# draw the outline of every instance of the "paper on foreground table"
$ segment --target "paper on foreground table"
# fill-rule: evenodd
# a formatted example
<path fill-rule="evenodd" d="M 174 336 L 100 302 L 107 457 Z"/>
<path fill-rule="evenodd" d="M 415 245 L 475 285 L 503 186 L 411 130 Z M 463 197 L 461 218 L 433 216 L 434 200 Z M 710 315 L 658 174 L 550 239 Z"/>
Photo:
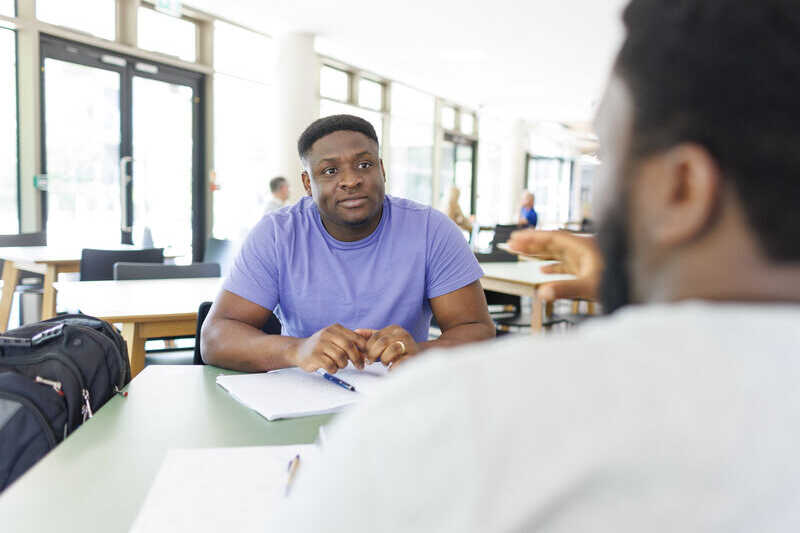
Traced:
<path fill-rule="evenodd" d="M 379 386 L 387 371 L 385 367 L 379 363 L 375 363 L 360 371 L 351 365 L 339 371 L 335 375 L 353 385 L 357 392 L 351 392 L 326 380 L 316 373 L 308 373 L 297 368 L 291 368 L 255 374 L 221 375 L 216 378 L 217 384 L 229 392 L 237 401 L 254 410 L 271 421 L 284 418 L 293 418 L 338 412 L 347 406 L 356 402 L 364 395 L 369 393 Z"/>
<path fill-rule="evenodd" d="M 296 454 L 301 456 L 301 467 L 304 471 L 317 460 L 320 452 L 316 445 L 279 446 L 169 450 L 130 531 L 134 533 L 168 532 L 172 533 L 235 532 L 262 532 L 269 515 L 286 500 L 287 465 Z"/>

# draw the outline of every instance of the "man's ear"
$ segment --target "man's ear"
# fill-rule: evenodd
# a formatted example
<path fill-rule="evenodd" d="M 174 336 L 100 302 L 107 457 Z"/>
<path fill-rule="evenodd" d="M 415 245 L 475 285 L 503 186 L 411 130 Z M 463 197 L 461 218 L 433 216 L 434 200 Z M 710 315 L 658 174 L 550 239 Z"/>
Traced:
<path fill-rule="evenodd" d="M 693 143 L 683 143 L 643 162 L 632 184 L 631 195 L 633 214 L 631 222 L 640 226 L 637 232 L 644 232 L 648 241 L 653 245 L 661 247 L 674 247 L 698 238 L 710 226 L 719 201 L 721 189 L 721 172 L 716 162 L 706 148 Z"/>
<path fill-rule="evenodd" d="M 312 192 L 310 182 L 310 178 L 307 171 L 304 170 L 301 174 L 301 178 L 303 185 L 304 188 L 306 192 L 307 196 L 312 196 Z"/>
<path fill-rule="evenodd" d="M 386 174 L 383 160 L 380 157 L 379 161 L 382 174 L 384 181 L 385 183 L 386 181 Z"/>

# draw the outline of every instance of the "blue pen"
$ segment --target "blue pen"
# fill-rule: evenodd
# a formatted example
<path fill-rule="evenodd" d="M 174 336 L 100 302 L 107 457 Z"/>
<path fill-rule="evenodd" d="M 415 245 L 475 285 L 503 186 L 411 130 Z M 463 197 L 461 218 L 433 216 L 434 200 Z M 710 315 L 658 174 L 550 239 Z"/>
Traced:
<path fill-rule="evenodd" d="M 356 391 L 355 387 L 343 380 L 335 376 L 321 368 L 316 370 L 316 373 L 320 375 L 329 381 L 335 384 L 353 392 L 357 392 Z"/>

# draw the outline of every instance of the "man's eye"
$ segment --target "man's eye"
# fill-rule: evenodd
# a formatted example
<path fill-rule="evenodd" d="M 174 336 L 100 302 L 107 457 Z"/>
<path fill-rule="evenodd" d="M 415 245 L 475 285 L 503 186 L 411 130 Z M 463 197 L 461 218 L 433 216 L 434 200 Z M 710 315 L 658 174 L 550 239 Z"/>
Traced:
<path fill-rule="evenodd" d="M 362 169 L 369 168 L 373 166 L 373 164 L 372 162 L 364 161 L 365 162 L 361 162 L 358 164 L 358 168 Z"/>
<path fill-rule="evenodd" d="M 331 168 L 327 168 L 322 171 L 322 174 L 327 175 L 332 175 L 336 173 L 337 169 L 332 167 Z"/>

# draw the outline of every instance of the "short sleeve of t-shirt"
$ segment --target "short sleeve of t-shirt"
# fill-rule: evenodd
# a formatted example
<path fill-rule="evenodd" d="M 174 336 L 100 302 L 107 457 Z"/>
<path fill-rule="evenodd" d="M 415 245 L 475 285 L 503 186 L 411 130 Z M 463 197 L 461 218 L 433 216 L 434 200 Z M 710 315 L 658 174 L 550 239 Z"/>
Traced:
<path fill-rule="evenodd" d="M 260 220 L 250 232 L 245 240 L 223 285 L 223 289 L 270 310 L 274 310 L 279 302 L 278 267 L 276 248 L 276 240 L 275 221 L 273 216 L 267 215 Z"/>
<path fill-rule="evenodd" d="M 482 277 L 483 272 L 464 238 L 460 229 L 444 214 L 435 210 L 431 210 L 427 247 L 426 278 L 426 297 L 430 299 L 450 293 L 474 282 Z"/>

